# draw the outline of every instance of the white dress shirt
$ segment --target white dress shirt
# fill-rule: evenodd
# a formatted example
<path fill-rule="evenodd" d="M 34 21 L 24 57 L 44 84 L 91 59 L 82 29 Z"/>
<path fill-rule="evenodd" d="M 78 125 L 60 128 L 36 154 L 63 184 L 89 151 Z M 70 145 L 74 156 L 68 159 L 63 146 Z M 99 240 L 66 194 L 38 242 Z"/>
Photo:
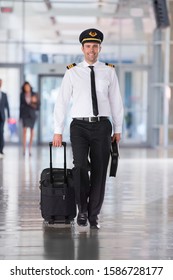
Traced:
<path fill-rule="evenodd" d="M 90 73 L 91 71 L 87 62 L 83 61 L 77 65 L 67 70 L 64 76 L 58 95 L 55 105 L 54 112 L 54 134 L 63 134 L 64 122 L 69 102 L 72 97 L 72 103 L 71 114 L 72 118 L 85 117 L 90 117 L 94 116 L 92 106 L 91 88 Z M 117 76 L 114 68 L 109 66 L 104 63 L 98 61 L 93 64 L 94 68 L 95 76 L 96 91 L 97 97 L 99 116 L 105 116 L 110 117 L 112 122 L 113 128 L 113 133 L 122 133 L 123 111 L 123 106 Z"/>

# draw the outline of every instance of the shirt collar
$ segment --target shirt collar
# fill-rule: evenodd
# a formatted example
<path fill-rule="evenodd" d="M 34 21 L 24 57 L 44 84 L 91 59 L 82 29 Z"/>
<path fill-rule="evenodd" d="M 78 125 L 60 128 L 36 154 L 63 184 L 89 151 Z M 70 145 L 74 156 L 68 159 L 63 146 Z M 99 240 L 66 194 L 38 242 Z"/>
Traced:
<path fill-rule="evenodd" d="M 93 66 L 97 66 L 99 63 L 99 61 L 97 61 L 93 64 L 92 65 L 88 64 L 84 59 L 83 64 L 84 67 Z"/>

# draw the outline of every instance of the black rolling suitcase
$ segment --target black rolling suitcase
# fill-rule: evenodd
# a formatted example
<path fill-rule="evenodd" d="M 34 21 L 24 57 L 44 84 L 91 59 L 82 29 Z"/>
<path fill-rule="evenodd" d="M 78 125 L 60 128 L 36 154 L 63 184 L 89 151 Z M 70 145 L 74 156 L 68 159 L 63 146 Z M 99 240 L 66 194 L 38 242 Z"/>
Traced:
<path fill-rule="evenodd" d="M 72 171 L 71 169 L 67 169 L 66 164 L 66 144 L 64 141 L 62 144 L 64 148 L 64 168 L 52 168 L 52 142 L 49 143 L 50 151 L 50 168 L 47 168 L 42 171 L 40 180 L 41 198 L 40 205 L 42 217 L 50 224 L 59 223 L 68 223 L 72 222 L 76 215 L 76 210 L 75 195 L 73 182 Z"/>

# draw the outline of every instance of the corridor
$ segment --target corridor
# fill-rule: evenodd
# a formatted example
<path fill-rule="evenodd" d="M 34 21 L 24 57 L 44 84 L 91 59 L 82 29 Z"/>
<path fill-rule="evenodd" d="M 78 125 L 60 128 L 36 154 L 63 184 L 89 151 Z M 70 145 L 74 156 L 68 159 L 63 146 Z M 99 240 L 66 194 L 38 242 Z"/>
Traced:
<path fill-rule="evenodd" d="M 101 229 L 98 231 L 90 230 L 89 226 L 82 228 L 77 225 L 76 222 L 72 225 L 57 225 L 49 226 L 44 223 L 40 213 L 39 204 L 40 195 L 39 184 L 39 179 L 41 171 L 49 165 L 49 148 L 45 146 L 38 147 L 34 146 L 31 158 L 27 155 L 23 158 L 21 147 L 17 146 L 5 146 L 5 158 L 0 160 L 0 259 L 3 260 L 76 260 L 104 260 L 163 259 L 168 260 L 173 258 L 173 149 L 164 150 L 160 148 L 154 149 L 120 148 L 120 156 L 117 178 L 107 177 L 107 183 L 105 199 L 100 218 Z M 57 167 L 63 166 L 63 149 L 54 149 L 54 156 L 53 165 Z M 72 155 L 69 146 L 67 150 L 68 162 L 68 168 L 72 167 Z"/>

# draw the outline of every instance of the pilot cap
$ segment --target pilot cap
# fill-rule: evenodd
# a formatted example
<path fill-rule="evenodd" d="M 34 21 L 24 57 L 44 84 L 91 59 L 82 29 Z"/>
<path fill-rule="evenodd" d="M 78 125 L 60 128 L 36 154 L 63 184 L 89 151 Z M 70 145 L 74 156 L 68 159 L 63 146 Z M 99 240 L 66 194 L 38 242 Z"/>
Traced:
<path fill-rule="evenodd" d="M 79 39 L 80 43 L 82 44 L 88 42 L 96 42 L 101 44 L 101 41 L 102 43 L 104 37 L 102 32 L 96 29 L 92 28 L 85 30 L 80 34 Z"/>

